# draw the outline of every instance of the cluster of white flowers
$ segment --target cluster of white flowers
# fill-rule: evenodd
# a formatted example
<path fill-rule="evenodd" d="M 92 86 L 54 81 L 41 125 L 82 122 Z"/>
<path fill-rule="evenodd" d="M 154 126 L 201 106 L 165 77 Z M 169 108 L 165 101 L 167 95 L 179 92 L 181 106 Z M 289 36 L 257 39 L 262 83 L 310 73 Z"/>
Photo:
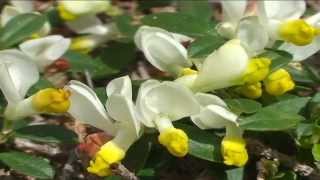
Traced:
<path fill-rule="evenodd" d="M 124 76 L 113 80 L 106 86 L 106 93 L 108 97 L 105 107 L 98 98 L 94 91 L 84 84 L 78 81 L 72 81 L 62 89 L 45 89 L 28 98 L 24 99 L 29 88 L 38 81 L 40 73 L 49 65 L 60 57 L 69 49 L 79 50 L 84 52 L 88 52 L 103 42 L 116 37 L 118 33 L 114 24 L 104 24 L 96 17 L 97 13 L 104 12 L 111 8 L 109 1 L 58 1 L 58 10 L 68 27 L 77 33 L 86 35 L 71 41 L 59 35 L 44 36 L 50 32 L 50 26 L 46 23 L 38 35 L 43 37 L 26 41 L 19 45 L 19 49 L 0 50 L 0 87 L 8 102 L 8 106 L 5 114 L 7 119 L 14 120 L 38 113 L 61 113 L 68 112 L 74 119 L 105 131 L 114 138 L 101 147 L 90 164 L 88 171 L 101 176 L 111 175 L 110 165 L 121 161 L 129 148 L 144 132 L 145 128 L 153 128 L 159 131 L 158 141 L 174 156 L 183 157 L 188 153 L 188 136 L 183 130 L 174 127 L 173 122 L 184 118 L 189 117 L 193 123 L 201 129 L 209 129 L 226 128 L 226 134 L 222 142 L 222 153 L 226 165 L 244 166 L 248 158 L 243 137 L 243 130 L 239 127 L 237 114 L 233 113 L 222 99 L 212 93 L 218 89 L 233 87 L 242 95 L 252 98 L 260 98 L 263 86 L 270 95 L 281 95 L 288 91 L 293 89 L 295 85 L 289 73 L 283 68 L 270 73 L 271 59 L 259 56 L 267 48 L 272 47 L 277 40 L 285 41 L 277 49 L 286 51 L 292 54 L 295 61 L 304 60 L 320 50 L 320 13 L 301 20 L 306 8 L 305 1 L 257 1 L 256 7 L 247 11 L 247 1 L 221 1 L 223 12 L 223 20 L 217 27 L 218 32 L 229 40 L 224 44 L 205 58 L 190 58 L 181 41 L 191 41 L 195 39 L 180 34 L 176 34 L 157 27 L 141 26 L 136 33 L 134 39 L 135 44 L 144 54 L 147 60 L 156 68 L 173 76 L 176 80 L 170 81 L 145 80 L 141 85 L 136 100 L 133 100 L 132 85 L 129 76 Z M 1 15 L 1 26 L 5 25 L 13 16 L 21 13 L 34 11 L 25 1 L 12 1 L 12 6 L 6 6 Z"/>

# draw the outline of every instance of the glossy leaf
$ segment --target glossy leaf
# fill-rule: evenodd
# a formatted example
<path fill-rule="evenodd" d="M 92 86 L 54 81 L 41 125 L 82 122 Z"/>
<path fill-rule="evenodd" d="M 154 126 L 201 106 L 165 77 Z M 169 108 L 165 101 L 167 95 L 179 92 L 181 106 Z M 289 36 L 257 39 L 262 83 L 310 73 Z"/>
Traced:
<path fill-rule="evenodd" d="M 227 175 L 227 179 L 230 180 L 242 180 L 244 176 L 244 168 L 236 168 L 234 169 L 228 170 L 226 171 Z"/>
<path fill-rule="evenodd" d="M 314 144 L 312 149 L 312 153 L 314 158 L 316 161 L 320 161 L 320 144 Z"/>
<path fill-rule="evenodd" d="M 78 139 L 76 134 L 72 131 L 65 128 L 61 126 L 51 125 L 34 125 L 25 127 L 16 130 L 15 135 L 17 137 L 24 138 L 40 142 L 49 143 L 77 143 Z"/>
<path fill-rule="evenodd" d="M 8 166 L 14 170 L 20 173 L 38 178 L 45 179 L 53 179 L 54 175 L 54 170 L 47 159 L 30 155 L 25 153 L 19 152 L 12 152 L 14 151 L 10 152 L 0 153 L 0 161 L 1 161 Z"/>
<path fill-rule="evenodd" d="M 231 110 L 233 112 L 237 114 L 247 113 L 248 114 L 254 113 L 258 111 L 258 110 L 262 108 L 262 105 L 258 102 L 253 100 L 240 98 L 238 99 L 225 99 L 225 101 Z"/>
<path fill-rule="evenodd" d="M 271 59 L 272 60 L 271 67 L 271 71 L 274 71 L 285 66 L 290 62 L 291 62 L 293 58 L 292 55 L 284 51 L 271 49 L 267 49 L 266 52 L 258 56 L 262 57 L 266 57 Z"/>
<path fill-rule="evenodd" d="M 143 24 L 151 26 L 154 26 L 162 28 L 167 30 L 171 32 L 179 33 L 190 36 L 202 36 L 210 34 L 213 34 L 214 30 L 214 24 L 209 23 L 203 19 L 197 18 L 188 14 L 182 13 L 169 13 L 165 12 L 167 13 L 161 13 L 153 14 L 145 16 L 142 20 Z"/>
<path fill-rule="evenodd" d="M 24 14 L 18 15 L 10 20 L 0 31 L 0 45 L 1 49 L 9 48 L 10 47 L 17 44 L 23 40 L 29 37 L 34 33 L 38 32 L 42 27 L 47 19 L 43 16 L 39 15 L 29 13 L 31 14 Z"/>
<path fill-rule="evenodd" d="M 188 49 L 188 55 L 193 58 L 203 58 L 210 54 L 215 50 L 217 49 L 227 41 L 220 36 L 218 35 L 214 36 L 212 35 L 208 35 L 203 37 L 198 38 L 190 44 L 189 48 Z"/>
<path fill-rule="evenodd" d="M 221 158 L 220 143 L 221 142 L 220 138 L 211 133 L 201 130 L 198 128 L 188 125 L 177 123 L 178 124 L 174 126 L 182 129 L 188 134 L 189 140 L 189 154 L 198 158 L 206 160 L 213 162 L 221 162 Z"/>

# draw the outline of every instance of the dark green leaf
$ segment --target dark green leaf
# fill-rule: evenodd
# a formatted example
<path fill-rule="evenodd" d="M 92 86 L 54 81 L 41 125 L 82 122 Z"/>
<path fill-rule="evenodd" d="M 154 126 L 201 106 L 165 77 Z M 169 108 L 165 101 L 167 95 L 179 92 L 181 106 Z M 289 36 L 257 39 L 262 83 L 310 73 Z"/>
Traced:
<path fill-rule="evenodd" d="M 131 16 L 125 15 L 121 15 L 123 16 L 116 16 L 114 19 L 114 20 L 117 25 L 117 27 L 121 33 L 127 37 L 127 38 L 132 39 L 133 39 L 134 35 L 137 30 L 137 25 L 133 25 L 132 22 L 133 21 Z"/>
<path fill-rule="evenodd" d="M 298 115 L 301 109 L 306 105 L 310 98 L 305 98 L 295 98 L 279 102 L 268 106 L 261 109 L 255 114 L 247 117 L 241 118 L 240 125 L 242 127 L 249 130 L 264 131 L 271 131 L 284 130 L 289 129 L 295 127 L 298 123 L 304 117 Z"/>
<path fill-rule="evenodd" d="M 271 59 L 272 60 L 271 67 L 271 71 L 276 71 L 276 70 L 281 68 L 285 66 L 290 62 L 292 61 L 292 55 L 284 51 L 271 49 L 268 49 L 266 52 L 259 56 L 264 57 L 266 57 Z"/>
<path fill-rule="evenodd" d="M 313 133 L 314 125 L 312 124 L 303 123 L 299 123 L 298 128 L 297 126 L 296 133 L 299 140 L 302 136 L 311 136 Z"/>
<path fill-rule="evenodd" d="M 316 78 L 315 80 L 311 73 L 310 72 L 304 69 L 300 70 L 297 69 L 289 66 L 284 69 L 288 70 L 295 82 L 297 82 L 307 84 L 313 84 L 317 82 Z"/>
<path fill-rule="evenodd" d="M 297 180 L 297 176 L 294 172 L 288 171 L 279 173 L 280 175 L 275 176 L 277 177 L 272 178 L 272 180 Z"/>
<path fill-rule="evenodd" d="M 65 59 L 69 62 L 71 66 L 70 71 L 75 72 L 85 72 L 86 70 L 90 72 L 91 76 L 94 78 L 100 78 L 116 74 L 120 72 L 119 69 L 115 69 L 102 62 L 102 60 L 98 58 L 94 59 L 87 55 L 83 54 L 73 51 L 68 51 L 64 56 Z"/>
<path fill-rule="evenodd" d="M 187 0 L 180 0 L 178 1 L 178 5 L 180 12 L 182 12 L 191 15 L 195 17 L 209 21 L 213 14 L 212 8 L 211 7 L 208 2 L 209 1 L 190 0 L 186 1 Z"/>
<path fill-rule="evenodd" d="M 215 135 L 191 126 L 183 124 L 178 123 L 174 126 L 182 129 L 188 134 L 189 140 L 189 154 L 198 158 L 206 160 L 213 162 L 221 162 L 220 146 L 220 142 L 221 142 L 220 138 L 216 136 Z"/>
<path fill-rule="evenodd" d="M 214 34 L 214 24 L 209 24 L 206 20 L 198 18 L 195 18 L 195 17 L 188 14 L 182 13 L 156 13 L 158 14 L 153 14 L 145 16 L 142 20 L 143 24 L 151 26 L 154 26 L 162 28 L 172 32 L 184 34 L 190 36 L 202 36 L 210 34 Z"/>
<path fill-rule="evenodd" d="M 147 169 L 143 169 L 138 172 L 137 175 L 137 176 L 142 177 L 151 177 L 155 176 L 155 172 L 156 173 L 154 169 L 148 168 Z"/>
<path fill-rule="evenodd" d="M 54 176 L 54 170 L 51 166 L 48 160 L 40 157 L 36 157 L 25 153 L 17 152 L 7 152 L 5 153 L 0 153 L 0 161 L 1 161 L 8 166 L 14 170 L 23 174 L 24 174 L 38 178 L 47 179 L 52 179 Z"/>
<path fill-rule="evenodd" d="M 29 126 L 21 128 L 22 129 L 17 129 L 14 136 L 41 142 L 50 143 L 77 143 L 77 135 L 72 131 L 65 128 L 61 126 L 51 125 L 32 125 L 34 126 Z"/>
<path fill-rule="evenodd" d="M 244 172 L 244 168 L 237 168 L 229 170 L 226 171 L 227 175 L 227 179 L 230 180 L 242 180 L 243 178 Z"/>
<path fill-rule="evenodd" d="M 203 37 L 198 38 L 190 44 L 190 45 L 188 49 L 189 56 L 195 58 L 201 58 L 205 57 L 213 52 L 213 51 L 217 49 L 227 41 L 221 37 L 222 36 L 215 35 L 217 36 L 209 35 L 208 35 Z"/>
<path fill-rule="evenodd" d="M 102 104 L 106 104 L 105 103 L 107 100 L 106 88 L 104 87 L 98 87 L 100 88 L 95 88 L 94 90 L 95 92 Z"/>
<path fill-rule="evenodd" d="M 240 98 L 238 99 L 225 99 L 225 101 L 228 105 L 232 111 L 233 112 L 237 114 L 247 113 L 248 114 L 254 113 L 258 111 L 258 110 L 262 108 L 262 105 L 258 102 L 253 100 Z"/>
<path fill-rule="evenodd" d="M 116 42 L 109 45 L 109 46 L 103 49 L 100 55 L 101 58 L 105 64 L 114 69 L 121 70 L 127 68 L 135 59 L 135 45 L 132 43 L 124 43 Z"/>
<path fill-rule="evenodd" d="M 144 166 L 149 156 L 152 146 L 152 140 L 150 136 L 143 136 L 132 146 L 130 147 L 129 151 L 128 151 L 125 159 L 123 162 L 127 168 L 128 167 L 131 170 L 135 172 L 139 172 Z M 136 157 L 139 156 L 139 158 Z"/>
<path fill-rule="evenodd" d="M 31 14 L 24 14 L 18 15 L 10 20 L 5 26 L 4 28 L 0 30 L 0 45 L 1 49 L 12 47 L 12 46 L 17 44 L 25 39 L 29 37 L 34 33 L 38 32 L 43 26 L 46 20 L 47 19 L 43 16 L 39 15 L 29 13 Z"/>

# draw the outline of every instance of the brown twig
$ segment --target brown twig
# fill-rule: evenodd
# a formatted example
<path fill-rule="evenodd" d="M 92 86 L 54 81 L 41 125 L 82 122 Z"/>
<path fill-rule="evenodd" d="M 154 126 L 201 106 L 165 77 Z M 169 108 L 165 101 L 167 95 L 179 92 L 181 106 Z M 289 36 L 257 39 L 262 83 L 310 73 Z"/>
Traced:
<path fill-rule="evenodd" d="M 308 165 L 299 162 L 295 159 L 285 154 L 281 153 L 276 150 L 274 150 L 257 140 L 255 139 L 247 139 L 248 145 L 247 145 L 249 153 L 254 156 L 271 160 L 277 161 L 281 164 L 279 165 L 282 166 L 286 168 L 291 169 L 295 172 L 301 176 L 308 177 L 308 179 L 313 180 L 319 180 L 320 178 L 320 172 L 312 167 Z"/>
<path fill-rule="evenodd" d="M 118 163 L 115 163 L 111 165 L 111 167 L 113 174 L 120 176 L 125 180 L 138 180 L 138 178 L 135 174 L 130 171 L 123 165 Z"/>

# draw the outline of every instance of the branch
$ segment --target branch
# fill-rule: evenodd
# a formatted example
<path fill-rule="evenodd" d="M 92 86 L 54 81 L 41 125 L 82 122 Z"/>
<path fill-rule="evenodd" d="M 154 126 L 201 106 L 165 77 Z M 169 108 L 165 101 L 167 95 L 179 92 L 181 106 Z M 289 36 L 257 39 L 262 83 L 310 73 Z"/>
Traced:
<path fill-rule="evenodd" d="M 120 176 L 125 180 L 137 180 L 139 179 L 135 174 L 130 171 L 123 165 L 118 163 L 113 163 L 115 164 L 111 164 L 111 169 L 113 173 L 114 174 Z"/>
<path fill-rule="evenodd" d="M 267 159 L 277 161 L 284 167 L 292 170 L 301 176 L 307 177 L 311 180 L 319 180 L 320 178 L 320 172 L 308 165 L 299 162 L 293 158 L 285 154 L 281 153 L 276 150 L 274 150 L 255 139 L 247 139 L 247 146 L 249 153 L 253 155 L 258 157 Z"/>

